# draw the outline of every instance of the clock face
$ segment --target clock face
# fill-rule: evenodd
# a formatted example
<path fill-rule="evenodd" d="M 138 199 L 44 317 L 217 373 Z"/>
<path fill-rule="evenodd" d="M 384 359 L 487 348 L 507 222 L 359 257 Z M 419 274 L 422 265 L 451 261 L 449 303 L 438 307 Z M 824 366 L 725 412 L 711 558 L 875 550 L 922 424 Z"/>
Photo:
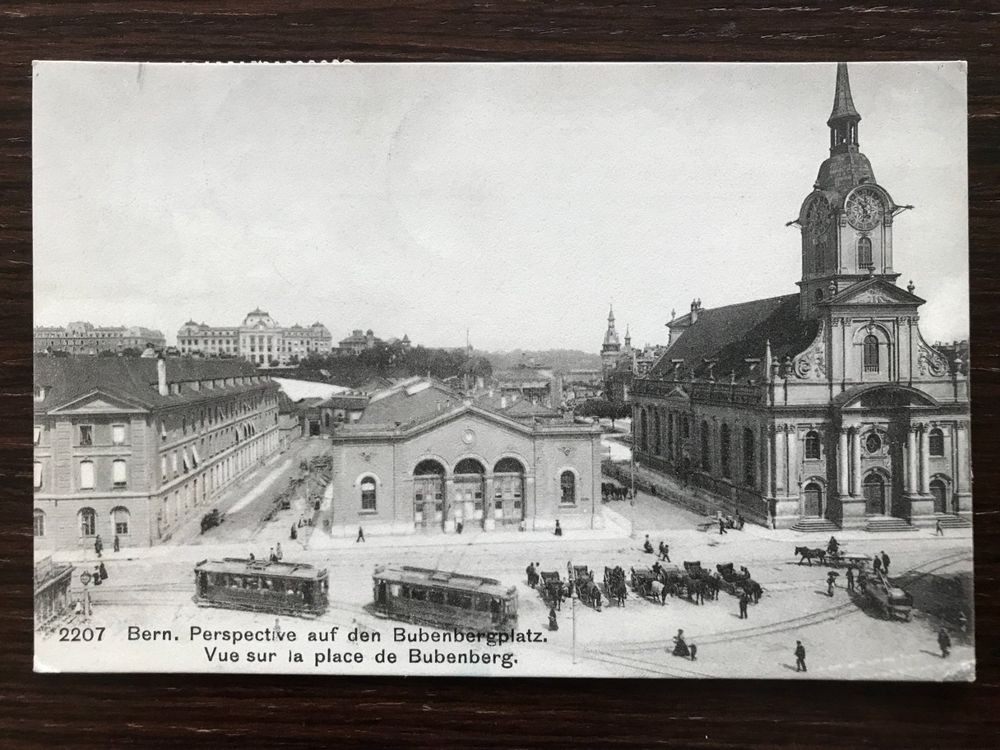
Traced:
<path fill-rule="evenodd" d="M 831 214 L 830 205 L 825 196 L 818 195 L 810 204 L 807 210 L 806 219 L 806 227 L 814 243 L 819 243 L 829 228 L 831 223 Z"/>
<path fill-rule="evenodd" d="M 860 188 L 852 193 L 847 201 L 846 207 L 847 219 L 854 228 L 866 231 L 872 229 L 881 222 L 884 208 L 881 196 L 878 192 L 870 188 Z"/>

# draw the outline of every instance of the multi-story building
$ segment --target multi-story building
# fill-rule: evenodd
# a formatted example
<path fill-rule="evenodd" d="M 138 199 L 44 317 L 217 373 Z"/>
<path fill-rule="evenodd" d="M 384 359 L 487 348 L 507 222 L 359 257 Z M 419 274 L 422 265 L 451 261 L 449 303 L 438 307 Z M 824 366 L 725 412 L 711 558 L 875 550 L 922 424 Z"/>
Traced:
<path fill-rule="evenodd" d="M 108 543 L 117 535 L 124 546 L 147 546 L 166 540 L 188 517 L 208 510 L 221 491 L 279 450 L 278 385 L 258 373 L 250 363 L 237 360 L 165 359 L 35 356 L 34 367 L 34 535 L 38 549 L 63 549 L 93 545 L 98 534 Z"/>
<path fill-rule="evenodd" d="M 189 320 L 178 332 L 178 346 L 181 354 L 198 354 L 221 357 L 240 357 L 261 366 L 268 366 L 274 363 L 284 365 L 301 360 L 312 354 L 329 354 L 332 348 L 332 337 L 328 329 L 318 321 L 307 328 L 296 324 L 289 327 L 280 326 L 267 312 L 258 308 L 248 313 L 240 326 L 226 327 L 215 327 Z"/>
<path fill-rule="evenodd" d="M 488 531 L 499 528 L 553 529 L 557 519 L 564 528 L 591 528 L 600 524 L 600 427 L 548 412 L 543 419 L 532 410 L 505 413 L 485 407 L 435 381 L 418 377 L 372 396 L 357 422 L 339 424 L 331 436 L 334 469 L 332 503 L 323 522 L 335 535 L 355 534 L 361 525 L 367 533 L 456 532 L 460 526 Z"/>
<path fill-rule="evenodd" d="M 853 103 L 846 64 L 837 68 L 834 108 L 829 118 L 830 152 L 794 223 L 800 226 L 802 270 L 798 293 L 710 309 L 695 299 L 688 314 L 669 322 L 671 343 L 646 377 L 633 381 L 633 424 L 637 461 L 706 490 L 726 509 L 777 527 L 893 529 L 911 525 L 964 524 L 972 509 L 968 382 L 964 367 L 924 341 L 918 323 L 921 300 L 913 283 L 898 288 L 892 238 L 894 221 L 904 209 L 875 178 L 869 159 L 859 151 L 858 124 L 861 118 Z"/>
<path fill-rule="evenodd" d="M 381 339 L 375 337 L 371 328 L 364 332 L 360 329 L 354 329 L 350 335 L 338 342 L 338 353 L 345 355 L 356 355 L 366 350 L 374 348 L 377 343 L 381 343 Z"/>
<path fill-rule="evenodd" d="M 88 322 L 79 321 L 70 323 L 65 327 L 37 327 L 33 329 L 33 348 L 35 353 L 44 353 L 50 351 L 66 352 L 72 354 L 87 354 L 94 355 L 103 352 L 112 352 L 119 353 L 127 349 L 132 349 L 142 353 L 149 345 L 158 350 L 162 350 L 166 344 L 164 336 L 160 331 L 139 326 L 112 326 L 108 327 L 94 326 Z"/>

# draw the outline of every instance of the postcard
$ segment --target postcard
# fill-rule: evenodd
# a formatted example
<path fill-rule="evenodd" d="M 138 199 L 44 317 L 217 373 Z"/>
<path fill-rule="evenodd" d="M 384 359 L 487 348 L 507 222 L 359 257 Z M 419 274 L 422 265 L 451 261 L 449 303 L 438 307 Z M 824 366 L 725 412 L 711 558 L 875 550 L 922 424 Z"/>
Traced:
<path fill-rule="evenodd" d="M 970 408 L 966 68 L 962 62 L 760 64 L 166 64 L 37 61 L 33 67 L 34 443 L 33 492 L 36 672 L 152 672 L 963 681 L 975 680 Z"/>

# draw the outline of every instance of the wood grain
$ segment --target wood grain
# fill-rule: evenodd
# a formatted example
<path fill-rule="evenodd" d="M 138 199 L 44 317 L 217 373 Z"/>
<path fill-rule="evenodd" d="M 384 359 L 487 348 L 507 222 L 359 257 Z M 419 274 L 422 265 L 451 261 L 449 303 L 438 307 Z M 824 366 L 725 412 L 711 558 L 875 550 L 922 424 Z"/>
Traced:
<path fill-rule="evenodd" d="M 0 371 L 0 602 L 0 745 L 7 747 L 189 747 L 197 743 L 213 747 L 402 746 L 446 748 L 580 745 L 587 747 L 995 747 L 998 743 L 998 529 L 996 491 L 1000 477 L 997 422 L 1000 339 L 997 332 L 1000 229 L 1000 57 L 1000 3 L 990 2 L 850 4 L 767 1 L 755 3 L 624 2 L 372 2 L 334 3 L 245 0 L 228 4 L 201 2 L 117 2 L 5 3 L 0 9 L 0 315 L 5 333 Z M 31 673 L 31 507 L 29 479 L 31 276 L 31 59 L 152 60 L 156 61 L 349 59 L 361 61 L 448 60 L 821 60 L 966 59 L 970 62 L 969 104 L 975 500 L 979 682 L 975 686 L 751 682 L 367 679 L 181 676 L 36 676 Z"/>

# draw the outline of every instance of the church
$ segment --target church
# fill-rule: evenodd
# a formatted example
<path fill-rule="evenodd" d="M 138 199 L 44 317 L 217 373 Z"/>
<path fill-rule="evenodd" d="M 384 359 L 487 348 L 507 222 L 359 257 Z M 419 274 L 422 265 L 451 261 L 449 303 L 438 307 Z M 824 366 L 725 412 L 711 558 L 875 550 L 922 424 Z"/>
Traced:
<path fill-rule="evenodd" d="M 643 466 L 664 473 L 713 497 L 721 509 L 774 528 L 904 530 L 915 527 L 968 525 L 972 508 L 967 365 L 929 346 L 919 331 L 919 309 L 924 303 L 913 284 L 898 287 L 892 238 L 893 223 L 905 210 L 876 179 L 872 165 L 859 148 L 859 114 L 852 99 L 847 64 L 838 64 L 833 109 L 829 118 L 830 152 L 794 223 L 801 231 L 802 274 L 795 294 L 708 309 L 695 299 L 688 313 L 669 322 L 669 345 L 644 378 L 635 379 L 632 390 L 635 459 Z"/>

